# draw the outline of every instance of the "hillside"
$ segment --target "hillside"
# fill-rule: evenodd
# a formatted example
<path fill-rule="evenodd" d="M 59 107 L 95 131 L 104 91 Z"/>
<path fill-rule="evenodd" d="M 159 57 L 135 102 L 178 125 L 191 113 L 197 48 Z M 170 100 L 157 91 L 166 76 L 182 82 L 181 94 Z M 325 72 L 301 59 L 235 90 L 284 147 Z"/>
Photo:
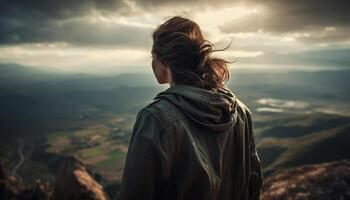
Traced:
<path fill-rule="evenodd" d="M 338 200 L 350 199 L 350 160 L 340 160 L 342 161 L 337 161 L 320 164 L 302 166 L 294 169 L 286 170 L 282 171 L 271 177 L 266 179 L 263 190 L 262 200 L 278 200 L 282 199 L 289 200 L 304 200 L 311 199 Z"/>
<path fill-rule="evenodd" d="M 263 135 L 269 133 L 269 136 L 258 136 L 261 138 L 258 144 L 258 148 L 264 169 L 264 175 L 267 176 L 271 175 L 276 170 L 308 164 L 314 164 L 342 159 L 345 158 L 350 158 L 350 153 L 348 143 L 350 140 L 350 121 L 348 117 L 343 117 L 328 115 L 310 115 L 307 117 L 300 117 L 300 121 L 291 119 L 282 126 L 280 126 L 276 122 L 271 129 L 266 129 L 260 133 Z M 274 128 L 274 132 L 270 130 Z"/>

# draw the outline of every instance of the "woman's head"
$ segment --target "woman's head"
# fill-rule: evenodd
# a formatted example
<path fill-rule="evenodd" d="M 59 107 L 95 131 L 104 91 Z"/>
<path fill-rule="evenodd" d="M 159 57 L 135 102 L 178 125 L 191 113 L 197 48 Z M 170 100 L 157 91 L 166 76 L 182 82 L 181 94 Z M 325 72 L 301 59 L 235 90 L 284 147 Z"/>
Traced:
<path fill-rule="evenodd" d="M 205 39 L 199 26 L 194 22 L 186 18 L 175 16 L 158 26 L 153 33 L 153 42 L 152 53 L 153 57 L 152 66 L 154 72 L 157 78 L 159 83 L 185 84 L 203 88 L 206 89 L 214 89 L 222 87 L 229 80 L 229 71 L 227 65 L 228 62 L 222 59 L 211 56 L 212 52 L 221 50 L 214 50 L 214 45 Z M 222 50 L 228 49 L 227 47 Z"/>

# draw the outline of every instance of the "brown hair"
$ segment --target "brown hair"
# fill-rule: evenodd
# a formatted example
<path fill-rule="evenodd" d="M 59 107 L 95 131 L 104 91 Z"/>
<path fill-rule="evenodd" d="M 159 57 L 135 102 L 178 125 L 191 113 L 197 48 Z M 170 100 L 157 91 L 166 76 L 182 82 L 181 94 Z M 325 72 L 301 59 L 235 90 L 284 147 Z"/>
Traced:
<path fill-rule="evenodd" d="M 220 50 L 215 50 L 213 44 L 207 40 L 204 39 L 201 29 L 197 24 L 189 19 L 178 16 L 175 16 L 158 26 L 153 33 L 153 43 L 152 52 L 156 54 L 156 56 L 160 62 L 169 66 L 172 73 L 172 78 L 176 84 L 182 83 L 206 89 L 216 89 L 222 87 L 229 79 L 230 74 L 226 63 L 232 63 L 220 58 L 212 57 L 211 53 L 215 51 L 222 51 L 227 49 L 230 45 Z"/>

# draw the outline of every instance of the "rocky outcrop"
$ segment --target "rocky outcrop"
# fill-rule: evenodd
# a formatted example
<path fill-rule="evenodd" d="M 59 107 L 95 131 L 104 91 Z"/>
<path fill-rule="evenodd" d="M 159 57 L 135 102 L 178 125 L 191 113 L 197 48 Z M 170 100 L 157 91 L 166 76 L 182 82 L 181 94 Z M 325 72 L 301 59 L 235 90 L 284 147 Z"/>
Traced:
<path fill-rule="evenodd" d="M 0 162 L 0 200 L 7 200 L 17 199 L 30 200 L 93 200 L 109 200 L 101 185 L 95 180 L 93 175 L 82 162 L 73 157 L 68 157 L 61 166 L 53 188 L 49 184 L 49 183 L 38 180 L 35 185 L 25 185 L 9 174 Z"/>
<path fill-rule="evenodd" d="M 36 200 L 45 200 L 49 198 L 51 192 L 49 184 L 46 182 L 42 182 L 38 180 L 34 186 L 28 186 L 24 185 L 20 182 L 13 176 L 12 177 L 0 162 L 0 199 L 3 200 L 11 199 Z"/>
<path fill-rule="evenodd" d="M 302 166 L 292 169 L 279 172 L 265 180 L 262 197 L 262 200 L 315 200 L 341 200 L 350 199 L 350 159 L 326 163 Z"/>
<path fill-rule="evenodd" d="M 95 181 L 91 172 L 86 168 L 84 164 L 75 158 L 71 157 L 64 162 L 59 171 L 59 174 L 56 180 L 54 187 L 52 199 L 55 200 L 69 199 L 74 200 L 78 200 L 82 199 L 87 200 L 107 200 L 109 199 L 107 195 L 104 191 L 101 185 Z"/>

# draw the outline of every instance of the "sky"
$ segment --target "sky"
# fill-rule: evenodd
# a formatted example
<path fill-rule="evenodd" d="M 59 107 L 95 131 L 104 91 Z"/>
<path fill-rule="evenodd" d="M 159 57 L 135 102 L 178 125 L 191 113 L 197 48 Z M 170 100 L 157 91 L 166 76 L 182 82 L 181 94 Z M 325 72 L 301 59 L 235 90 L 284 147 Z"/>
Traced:
<path fill-rule="evenodd" d="M 232 41 L 231 47 L 224 52 L 215 54 L 230 61 L 238 61 L 229 66 L 233 69 L 304 69 L 309 70 L 326 68 L 327 69 L 350 68 L 350 4 L 349 0 L 201 0 L 179 0 L 175 1 L 155 0 L 15 0 L 1 0 L 0 9 L 0 63 L 7 63 L 16 64 L 49 70 L 78 73 L 104 73 L 151 72 L 151 60 L 152 32 L 157 26 L 174 15 L 178 15 L 189 18 L 198 23 L 207 39 L 215 44 L 216 49 L 223 48 Z"/>

